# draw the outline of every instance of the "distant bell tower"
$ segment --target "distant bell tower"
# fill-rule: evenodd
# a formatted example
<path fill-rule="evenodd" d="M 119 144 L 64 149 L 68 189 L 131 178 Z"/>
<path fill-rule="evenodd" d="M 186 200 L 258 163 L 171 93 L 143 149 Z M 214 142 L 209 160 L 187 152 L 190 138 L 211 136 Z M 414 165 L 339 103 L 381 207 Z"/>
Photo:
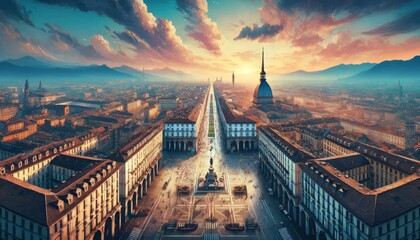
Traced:
<path fill-rule="evenodd" d="M 24 89 L 24 96 L 30 95 L 29 94 L 29 84 L 28 79 L 26 79 Z"/>
<path fill-rule="evenodd" d="M 23 103 L 25 108 L 29 106 L 29 84 L 28 79 L 26 79 L 23 93 L 24 95 L 23 99 Z"/>
<path fill-rule="evenodd" d="M 234 87 L 235 83 L 235 75 L 233 70 L 232 77 L 232 84 Z"/>

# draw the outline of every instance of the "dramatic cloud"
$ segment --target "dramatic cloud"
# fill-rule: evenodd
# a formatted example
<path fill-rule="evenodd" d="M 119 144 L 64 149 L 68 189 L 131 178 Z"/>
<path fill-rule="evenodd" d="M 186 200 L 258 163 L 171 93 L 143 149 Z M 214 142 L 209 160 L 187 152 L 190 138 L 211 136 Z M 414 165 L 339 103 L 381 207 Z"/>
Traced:
<path fill-rule="evenodd" d="M 111 59 L 115 61 L 119 61 L 119 62 L 124 60 L 126 61 L 128 60 L 127 56 L 124 51 L 121 50 L 117 51 L 111 48 L 111 47 L 108 41 L 101 35 L 94 35 L 91 39 L 91 43 L 94 49 L 103 56 L 109 59 Z"/>
<path fill-rule="evenodd" d="M 306 47 L 313 46 L 322 42 L 324 40 L 320 36 L 315 34 L 310 34 L 312 35 L 304 35 L 299 38 L 293 40 L 292 42 L 294 46 L 302 47 Z"/>
<path fill-rule="evenodd" d="M 139 38 L 134 32 L 127 30 L 126 30 L 122 32 L 118 32 L 114 31 L 113 33 L 118 39 L 127 43 L 135 47 L 134 51 L 140 50 L 149 49 L 151 48 L 149 44 L 142 39 Z"/>
<path fill-rule="evenodd" d="M 0 36 L 4 36 L 0 38 L 0 48 L 3 54 L 8 54 L 17 57 L 21 55 L 32 55 L 39 56 L 51 59 L 56 59 L 51 55 L 40 45 L 32 41 L 28 38 L 22 35 L 21 32 L 10 24 L 6 24 L 0 23 Z"/>
<path fill-rule="evenodd" d="M 263 24 L 278 25 L 283 26 L 281 37 L 275 39 L 291 41 L 294 46 L 301 47 L 310 47 L 309 43 L 313 43 L 320 39 L 325 39 L 332 30 L 355 21 L 365 16 L 378 12 L 390 11 L 398 8 L 413 0 L 403 0 L 399 1 L 391 0 L 379 0 L 363 1 L 355 0 L 339 1 L 321 0 L 317 1 L 307 0 L 263 0 L 263 6 L 258 10 Z M 243 27 L 240 33 L 250 31 L 250 27 Z"/>
<path fill-rule="evenodd" d="M 266 23 L 259 27 L 255 24 L 254 24 L 253 28 L 252 28 L 248 26 L 244 27 L 239 34 L 234 40 L 244 39 L 244 38 L 253 40 L 258 39 L 261 41 L 264 41 L 276 35 L 283 29 L 283 25 L 271 25 Z"/>
<path fill-rule="evenodd" d="M 176 55 L 179 61 L 187 61 L 190 54 L 180 38 L 176 34 L 176 30 L 171 21 L 154 17 L 152 13 L 148 12 L 147 5 L 141 0 L 121 0 L 117 1 L 111 0 L 96 1 L 86 0 L 37 0 L 44 3 L 73 7 L 82 11 L 90 11 L 95 12 L 100 15 L 105 15 L 119 24 L 124 25 L 127 30 L 116 36 L 121 37 L 129 43 L 140 43 L 143 48 L 139 48 L 140 45 L 134 45 L 138 49 L 150 48 L 153 51 L 157 52 L 156 56 L 163 56 L 163 60 L 168 54 L 173 61 Z"/>
<path fill-rule="evenodd" d="M 186 18 L 189 22 L 191 24 L 186 26 L 186 31 L 188 32 L 188 36 L 200 43 L 202 47 L 216 54 L 220 54 L 220 48 L 221 44 L 222 36 L 217 26 L 206 14 L 208 10 L 207 0 L 177 0 L 178 10 L 186 15 L 185 19 Z"/>
<path fill-rule="evenodd" d="M 314 0 L 264 0 L 264 2 L 269 3 L 275 3 L 274 8 L 280 11 L 284 11 L 292 15 L 298 12 L 302 12 L 307 15 L 311 15 L 315 13 L 325 16 L 327 16 L 343 14 L 345 18 L 354 18 L 359 17 L 375 12 L 385 11 L 394 9 L 399 7 L 413 0 L 371 0 L 367 1 L 353 0 L 340 1 L 322 0 L 312 1 Z"/>
<path fill-rule="evenodd" d="M 407 56 L 411 57 L 417 54 L 420 50 L 420 37 L 412 37 L 400 43 L 392 43 L 387 39 L 383 37 L 365 38 L 354 38 L 349 30 L 348 31 L 340 32 L 334 37 L 332 41 L 316 53 L 321 59 L 343 63 L 360 62 L 362 58 L 364 62 L 368 61 L 377 62 L 387 59 L 406 59 Z"/>
<path fill-rule="evenodd" d="M 103 59 L 103 56 L 99 53 L 90 45 L 86 46 L 82 44 L 74 37 L 60 28 L 60 27 L 55 25 L 45 24 L 48 30 L 47 30 L 50 35 L 51 38 L 56 45 L 57 46 L 62 46 L 64 49 L 69 46 L 75 50 L 81 55 L 87 59 Z"/>
<path fill-rule="evenodd" d="M 0 7 L 0 21 L 4 21 L 8 18 L 12 19 L 16 21 L 21 21 L 29 25 L 34 27 L 34 23 L 32 21 L 30 17 L 30 11 L 29 11 L 23 6 L 21 6 L 20 2 L 17 0 L 1 0 Z"/>
<path fill-rule="evenodd" d="M 416 10 L 418 11 L 413 12 L 402 17 L 396 20 L 388 22 L 376 28 L 369 31 L 363 33 L 370 35 L 375 35 L 390 36 L 415 31 L 420 28 L 420 9 Z"/>

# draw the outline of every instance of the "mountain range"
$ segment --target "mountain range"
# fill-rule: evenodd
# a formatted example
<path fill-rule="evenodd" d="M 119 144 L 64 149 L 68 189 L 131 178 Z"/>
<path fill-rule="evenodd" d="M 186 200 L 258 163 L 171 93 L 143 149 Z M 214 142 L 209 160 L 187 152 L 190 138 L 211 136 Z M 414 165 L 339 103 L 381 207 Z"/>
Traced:
<path fill-rule="evenodd" d="M 372 63 L 352 64 L 342 64 L 318 71 L 309 72 L 301 70 L 286 74 L 273 76 L 273 80 L 311 81 L 331 81 L 336 80 L 339 82 L 352 82 L 356 83 L 361 82 L 377 83 L 381 82 L 402 81 L 409 83 L 416 83 L 420 75 L 420 56 L 416 56 L 411 59 L 406 61 L 400 60 L 396 60 L 384 61 L 376 64 Z"/>
<path fill-rule="evenodd" d="M 380 63 L 375 65 L 369 69 L 348 77 L 339 79 L 339 81 L 354 82 L 364 82 L 368 81 L 373 82 L 379 82 L 402 81 L 408 83 L 414 83 L 418 84 L 420 79 L 420 56 L 416 56 L 408 61 L 398 60 L 384 61 Z"/>
<path fill-rule="evenodd" d="M 29 56 L 25 56 L 17 59 L 8 59 L 0 62 L 0 85 L 8 85 L 13 84 L 17 81 L 21 82 L 28 78 L 35 81 L 55 82 L 58 81 L 81 81 L 98 82 L 110 80 L 122 80 L 126 79 L 131 80 L 173 81 L 188 80 L 193 79 L 189 74 L 166 67 L 147 70 L 143 75 L 143 71 L 124 65 L 112 68 L 104 64 L 100 65 L 74 66 L 66 63 L 53 61 Z M 303 81 L 333 81 L 345 83 L 374 83 L 398 81 L 402 81 L 408 84 L 417 84 L 420 73 L 420 56 L 416 56 L 409 60 L 396 60 L 384 61 L 376 64 L 372 63 L 352 64 L 342 64 L 318 71 L 314 71 L 310 72 L 301 70 L 283 75 L 273 75 L 271 78 L 274 84 L 280 80 Z"/>
<path fill-rule="evenodd" d="M 181 71 L 177 71 L 167 67 L 163 68 L 157 68 L 147 71 L 157 75 L 162 76 L 173 79 L 186 80 L 191 77 L 189 75 Z"/>
<path fill-rule="evenodd" d="M 63 63 L 46 60 L 29 56 L 25 56 L 17 59 L 8 59 L 0 62 L 0 84 L 3 85 L 13 84 L 17 81 L 23 81 L 28 78 L 31 80 L 38 81 L 42 80 L 46 82 L 53 81 L 85 81 L 94 82 L 110 80 L 139 79 L 153 80 L 168 81 L 179 80 L 179 76 L 183 76 L 183 78 L 191 78 L 188 74 L 168 68 L 162 69 L 158 71 L 154 69 L 150 71 L 146 71 L 143 77 L 143 71 L 124 65 L 112 68 L 104 64 L 100 65 L 92 64 L 94 65 L 78 66 L 70 65 Z"/>
<path fill-rule="evenodd" d="M 339 78 L 349 77 L 371 68 L 376 64 L 370 63 L 363 63 L 361 64 L 342 64 L 331 67 L 323 70 L 310 72 L 302 70 L 297 71 L 279 76 L 283 80 L 335 80 Z"/>

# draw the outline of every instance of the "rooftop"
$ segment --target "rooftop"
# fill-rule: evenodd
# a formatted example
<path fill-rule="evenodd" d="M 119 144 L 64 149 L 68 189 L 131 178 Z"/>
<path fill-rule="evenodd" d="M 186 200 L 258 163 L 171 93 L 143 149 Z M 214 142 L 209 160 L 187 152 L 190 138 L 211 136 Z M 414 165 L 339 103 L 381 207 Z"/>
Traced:
<path fill-rule="evenodd" d="M 142 149 L 143 146 L 155 136 L 163 129 L 162 126 L 156 125 L 150 125 L 152 126 L 147 126 L 144 128 L 137 134 L 131 137 L 127 144 L 120 149 L 116 154 L 115 159 L 116 160 L 120 162 L 124 162 L 130 159 L 132 155 L 133 155 Z"/>
<path fill-rule="evenodd" d="M 90 132 L 78 136 L 55 142 L 49 144 L 35 149 L 29 153 L 21 154 L 5 160 L 0 162 L 0 169 L 5 168 L 6 173 L 12 173 L 30 167 L 35 164 L 37 164 L 37 161 L 41 161 L 45 159 L 50 158 L 61 153 L 82 145 L 84 140 L 92 138 L 96 136 L 96 133 Z"/>
<path fill-rule="evenodd" d="M 62 158 L 64 159 L 68 158 L 74 161 L 79 161 L 84 162 L 89 161 L 92 163 L 87 165 L 81 164 L 85 166 L 82 171 L 71 178 L 57 188 L 50 190 L 39 187 L 13 177 L 7 174 L 0 178 L 0 191 L 8 194 L 0 194 L 0 206 L 8 209 L 18 214 L 34 221 L 42 225 L 50 226 L 64 216 L 114 173 L 119 169 L 120 165 L 110 160 L 104 160 L 77 156 L 67 155 Z M 62 203 L 64 208 L 60 210 L 57 203 Z M 72 197 L 73 201 L 69 203 L 68 198 Z M 75 193 L 80 192 L 79 196 Z M 86 185 L 86 189 L 82 188 Z"/>
<path fill-rule="evenodd" d="M 281 135 L 279 131 L 270 127 L 266 126 L 261 126 L 260 128 L 259 126 L 260 133 L 265 134 L 282 152 L 289 156 L 289 157 L 293 162 L 297 163 L 305 161 L 311 159 L 315 158 L 315 156 L 307 151 L 300 145 L 292 142 L 288 139 L 282 136 Z"/>
<path fill-rule="evenodd" d="M 326 139 L 339 145 L 346 148 L 362 154 L 367 157 L 386 165 L 398 170 L 404 173 L 409 175 L 417 172 L 418 169 L 420 169 L 420 162 L 416 161 L 416 160 L 399 155 L 387 152 L 372 146 L 362 143 L 351 140 L 339 135 L 335 134 L 329 131 L 326 135 Z"/>
<path fill-rule="evenodd" d="M 407 212 L 420 206 L 420 181 L 419 174 L 413 174 L 407 177 L 386 186 L 372 190 L 365 187 L 353 179 L 342 175 L 342 173 L 330 165 L 326 164 L 323 160 L 319 159 L 310 162 L 300 163 L 301 169 L 331 196 L 357 217 L 370 226 L 376 226 Z M 337 159 L 342 157 L 338 155 Z"/>
<path fill-rule="evenodd" d="M 343 155 L 338 157 L 336 156 L 324 158 L 321 158 L 317 159 L 317 160 L 326 162 L 341 172 L 342 172 L 360 167 L 368 165 L 370 165 L 370 163 L 362 154 L 358 153 L 351 153 L 353 154 Z"/>
<path fill-rule="evenodd" d="M 246 117 L 241 116 L 237 116 L 233 113 L 231 109 L 227 103 L 224 98 L 220 97 L 219 100 L 219 102 L 222 112 L 227 123 L 254 123 L 256 122 Z"/>

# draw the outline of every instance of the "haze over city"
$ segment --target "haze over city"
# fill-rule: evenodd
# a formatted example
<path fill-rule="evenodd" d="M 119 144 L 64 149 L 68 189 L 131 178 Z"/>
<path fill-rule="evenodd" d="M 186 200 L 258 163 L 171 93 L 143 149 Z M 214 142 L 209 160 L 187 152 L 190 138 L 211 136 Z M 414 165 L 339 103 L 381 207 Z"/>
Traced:
<path fill-rule="evenodd" d="M 212 240 L 419 240 L 420 234 L 420 0 L 329 1 L 319 0 L 0 0 L 0 240 L 146 240 L 150 239 L 175 240 L 195 239 Z"/>

